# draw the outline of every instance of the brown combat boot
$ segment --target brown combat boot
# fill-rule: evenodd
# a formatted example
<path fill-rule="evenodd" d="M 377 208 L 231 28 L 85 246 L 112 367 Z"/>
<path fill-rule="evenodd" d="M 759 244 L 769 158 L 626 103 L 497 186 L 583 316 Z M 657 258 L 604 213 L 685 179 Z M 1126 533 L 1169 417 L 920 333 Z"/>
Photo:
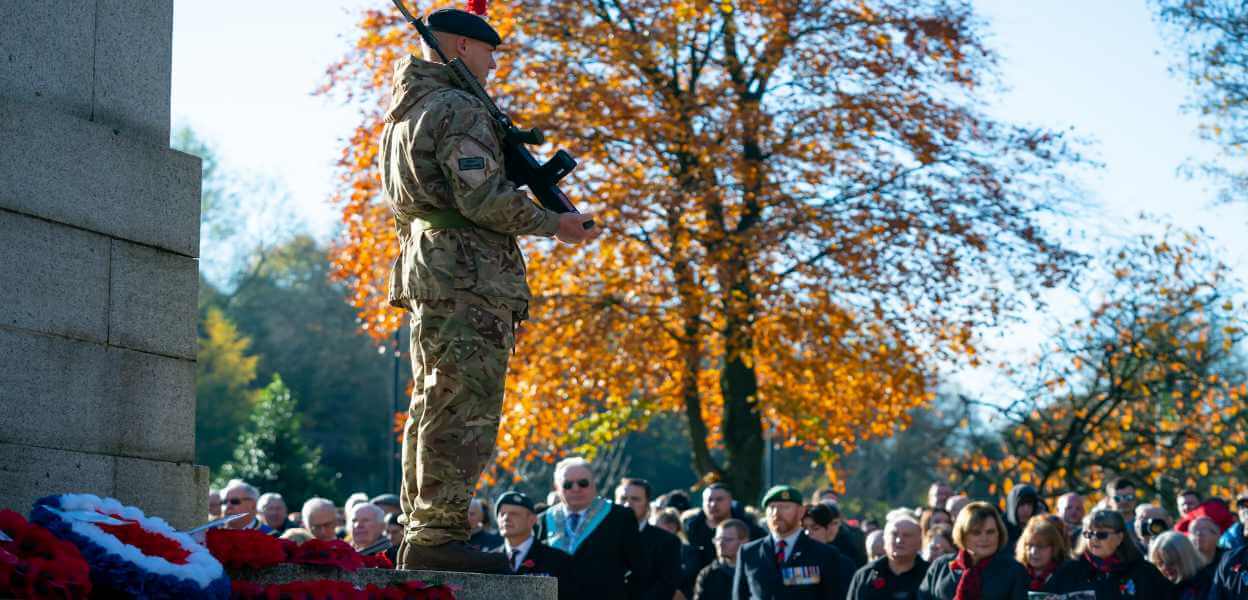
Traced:
<path fill-rule="evenodd" d="M 490 574 L 503 574 L 509 572 L 509 565 L 505 553 L 484 552 L 471 548 L 463 541 L 455 541 L 433 546 L 422 546 L 410 544 L 405 541 L 401 546 L 397 556 L 396 568 L 408 570 L 432 570 L 466 572 Z"/>

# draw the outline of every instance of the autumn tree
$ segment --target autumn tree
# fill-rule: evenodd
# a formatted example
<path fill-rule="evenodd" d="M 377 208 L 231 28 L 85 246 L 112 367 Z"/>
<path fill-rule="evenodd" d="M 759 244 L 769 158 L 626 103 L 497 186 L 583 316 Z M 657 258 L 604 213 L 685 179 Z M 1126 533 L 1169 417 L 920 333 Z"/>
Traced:
<path fill-rule="evenodd" d="M 1152 0 L 1171 40 L 1181 53 L 1181 58 L 1175 69 L 1189 84 L 1196 95 L 1188 107 L 1201 117 L 1201 136 L 1220 145 L 1223 151 L 1222 160 L 1203 166 L 1203 171 L 1220 179 L 1226 184 L 1222 196 L 1224 200 L 1248 200 L 1245 192 L 1248 188 L 1248 103 L 1248 4 L 1240 0 Z"/>
<path fill-rule="evenodd" d="M 1009 315 L 1039 287 L 1059 284 L 1079 260 L 1041 228 L 1042 217 L 1064 206 L 1063 168 L 1082 160 L 1062 134 L 997 121 L 984 112 L 982 95 L 994 90 L 994 55 L 981 38 L 981 24 L 967 3 L 889 0 L 854 2 L 779 0 L 748 2 L 517 0 L 491 3 L 491 20 L 507 40 L 490 88 L 520 123 L 542 127 L 555 147 L 566 147 L 583 164 L 565 184 L 579 207 L 599 210 L 607 234 L 591 245 L 573 250 L 529 242 L 530 274 L 536 297 L 508 377 L 509 398 L 499 439 L 499 467 L 574 451 L 590 452 L 668 412 L 685 416 L 695 470 L 706 479 L 725 480 L 745 499 L 760 492 L 764 435 L 818 452 L 827 466 L 862 440 L 890 435 L 930 396 L 936 359 L 973 360 L 975 333 Z M 343 152 L 341 203 L 344 229 L 333 254 L 337 275 L 350 283 L 366 330 L 380 340 L 400 324 L 401 313 L 385 307 L 386 272 L 398 250 L 376 170 L 376 144 L 395 59 L 418 51 L 411 28 L 390 11 L 365 12 L 352 50 L 329 70 L 325 90 L 359 106 L 364 116 Z"/>
<path fill-rule="evenodd" d="M 197 355 L 196 398 L 196 461 L 215 469 L 230 457 L 234 441 L 254 406 L 257 393 L 251 386 L 256 377 L 258 358 L 250 352 L 251 340 L 239 332 L 235 324 L 230 321 L 219 308 L 209 307 L 201 324 Z"/>
<path fill-rule="evenodd" d="M 1088 297 L 1097 299 L 1084 317 L 1063 327 L 1033 364 L 1019 374 L 1024 394 L 1009 404 L 981 403 L 1005 421 L 997 447 L 944 461 L 968 481 L 988 482 L 993 492 L 1004 493 L 1017 483 L 1029 483 L 1051 498 L 1065 491 L 1096 492 L 1112 477 L 1127 476 L 1150 493 L 1169 498 L 1188 485 L 1226 498 L 1248 480 L 1248 406 L 1248 366 L 1236 348 L 1243 339 L 1243 306 L 1233 303 L 1237 285 L 1198 237 L 1171 232 L 1161 237 L 1144 236 L 1109 257 L 1108 284 L 1088 291 Z"/>

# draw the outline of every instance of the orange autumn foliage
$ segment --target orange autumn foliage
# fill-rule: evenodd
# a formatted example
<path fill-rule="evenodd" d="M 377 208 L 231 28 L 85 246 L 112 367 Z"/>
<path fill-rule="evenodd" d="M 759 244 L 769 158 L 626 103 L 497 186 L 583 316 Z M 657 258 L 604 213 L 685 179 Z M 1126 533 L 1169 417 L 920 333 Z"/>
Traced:
<path fill-rule="evenodd" d="M 1080 258 L 1047 237 L 1037 218 L 1061 206 L 1064 189 L 1058 168 L 1083 161 L 1060 134 L 998 122 L 983 114 L 977 93 L 991 87 L 992 55 L 979 38 L 969 7 L 898 0 L 863 2 L 768 0 L 749 2 L 635 1 L 606 3 L 528 0 L 490 3 L 491 21 L 506 39 L 489 89 L 522 126 L 540 126 L 553 143 L 538 154 L 566 147 L 583 165 L 564 184 L 577 206 L 598 211 L 607 234 L 589 246 L 570 249 L 539 240 L 525 240 L 535 301 L 512 362 L 497 467 L 598 448 L 666 412 L 688 420 L 694 468 L 707 479 L 726 479 L 748 498 L 760 490 L 763 435 L 819 452 L 827 465 L 861 441 L 886 436 L 905 425 L 907 411 L 930 400 L 935 360 L 974 360 L 974 333 L 1006 317 L 1039 288 L 1061 282 Z M 380 339 L 400 324 L 401 314 L 385 305 L 386 272 L 397 250 L 387 208 L 379 197 L 376 146 L 393 61 L 416 48 L 413 31 L 388 9 L 364 13 L 347 57 L 329 68 L 325 90 L 362 108 L 361 124 L 347 142 L 341 162 L 343 233 L 332 253 L 336 275 L 351 285 L 364 329 Z"/>

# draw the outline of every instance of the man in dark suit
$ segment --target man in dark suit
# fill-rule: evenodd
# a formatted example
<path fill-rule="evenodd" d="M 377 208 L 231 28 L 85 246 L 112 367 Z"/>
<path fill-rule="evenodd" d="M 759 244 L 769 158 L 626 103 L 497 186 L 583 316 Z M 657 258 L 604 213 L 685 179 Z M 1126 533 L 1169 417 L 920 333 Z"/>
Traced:
<path fill-rule="evenodd" d="M 590 463 L 579 456 L 559 461 L 555 470 L 555 484 L 562 501 L 539 516 L 537 537 L 548 545 L 568 553 L 572 558 L 570 578 L 573 598 L 592 600 L 625 600 L 629 598 L 626 585 L 626 573 L 642 581 L 649 579 L 648 564 L 640 540 L 639 525 L 633 511 L 598 497 L 596 484 Z"/>
<path fill-rule="evenodd" d="M 844 600 L 853 574 L 853 564 L 833 547 L 815 541 L 807 536 L 801 528 L 803 512 L 802 495 L 791 486 L 775 486 L 766 493 L 762 502 L 771 534 L 761 539 L 753 541 L 740 548 L 735 572 L 733 586 L 738 598 L 756 600 Z"/>
<path fill-rule="evenodd" d="M 506 553 L 508 559 L 510 572 L 514 574 L 557 577 L 559 584 L 559 600 L 571 600 L 575 598 L 570 580 L 568 581 L 571 557 L 559 550 L 550 547 L 535 539 L 533 533 L 537 518 L 532 500 L 520 492 L 510 491 L 501 495 L 496 501 L 496 519 L 504 542 L 491 551 Z"/>
<path fill-rule="evenodd" d="M 638 600 L 671 600 L 682 581 L 681 539 L 675 535 L 648 522 L 652 489 L 646 480 L 625 477 L 616 489 L 616 504 L 631 509 L 638 520 L 641 547 L 646 551 L 648 578 L 643 580 L 636 573 L 630 572 L 627 578 L 629 597 Z"/>
<path fill-rule="evenodd" d="M 742 509 L 735 507 L 732 493 L 724 483 L 715 482 L 704 489 L 702 496 L 702 506 L 700 510 L 692 510 L 683 515 L 683 527 L 687 540 L 699 553 L 698 571 L 716 559 L 716 551 L 713 541 L 718 524 L 731 518 L 743 521 L 750 530 L 749 540 L 760 539 L 767 534 Z"/>

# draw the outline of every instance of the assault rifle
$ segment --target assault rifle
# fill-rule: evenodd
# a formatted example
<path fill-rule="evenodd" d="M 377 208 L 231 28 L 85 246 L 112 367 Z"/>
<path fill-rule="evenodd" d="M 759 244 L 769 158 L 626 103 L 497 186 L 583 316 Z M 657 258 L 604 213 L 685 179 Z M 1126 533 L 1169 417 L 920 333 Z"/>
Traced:
<path fill-rule="evenodd" d="M 392 0 L 407 21 L 417 29 L 426 45 L 432 49 L 449 69 L 453 82 L 461 89 L 473 95 L 484 103 L 491 116 L 501 127 L 505 133 L 503 141 L 504 165 L 507 177 L 518 186 L 526 186 L 546 209 L 559 213 L 579 213 L 568 197 L 558 186 L 558 182 L 571 172 L 577 165 L 576 160 L 564 150 L 558 150 L 554 156 L 544 164 L 539 163 L 526 146 L 544 144 L 544 136 L 538 128 L 522 129 L 516 127 L 508 116 L 501 111 L 462 61 L 458 58 L 448 61 L 431 29 L 422 20 L 412 17 L 401 0 Z M 595 227 L 591 219 L 583 224 L 584 230 Z"/>

